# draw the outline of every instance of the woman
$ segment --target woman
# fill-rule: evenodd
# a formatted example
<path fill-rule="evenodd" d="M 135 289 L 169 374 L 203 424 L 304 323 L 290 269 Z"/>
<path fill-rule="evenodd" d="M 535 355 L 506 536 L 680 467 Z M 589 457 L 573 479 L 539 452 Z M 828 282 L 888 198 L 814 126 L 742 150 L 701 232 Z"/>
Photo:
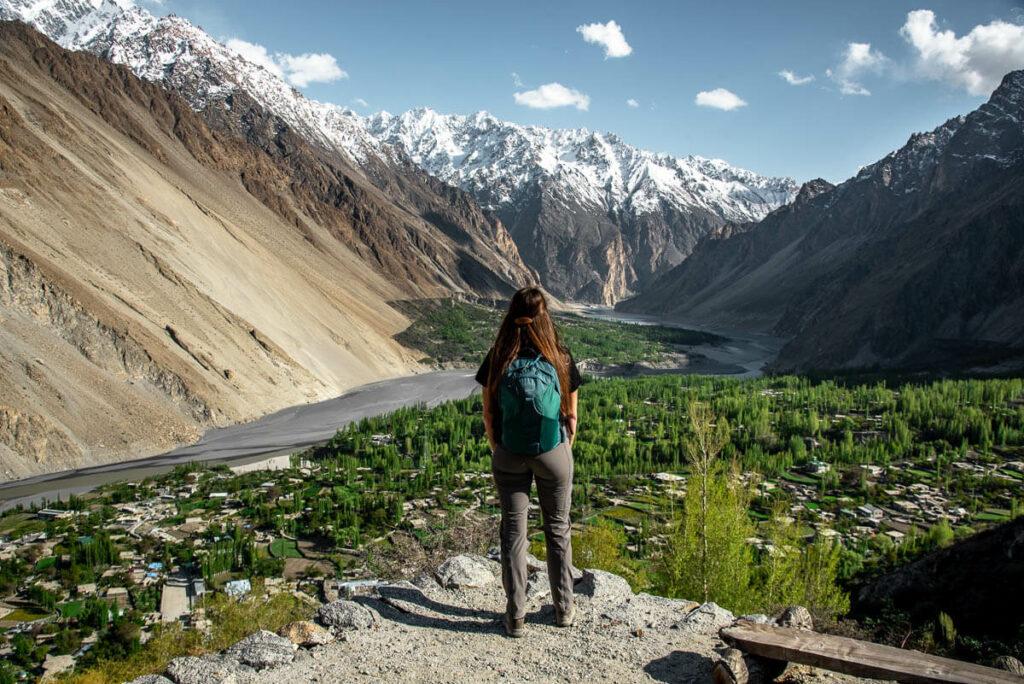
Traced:
<path fill-rule="evenodd" d="M 548 311 L 546 298 L 540 289 L 530 286 L 515 292 L 494 343 L 475 377 L 483 387 L 483 415 L 486 433 L 493 454 L 492 469 L 501 504 L 501 554 L 502 578 L 508 602 L 503 622 L 509 637 L 523 637 L 526 608 L 528 510 L 532 480 L 536 478 L 547 551 L 547 564 L 557 626 L 569 627 L 574 617 L 570 515 L 573 463 L 571 448 L 577 432 L 577 391 L 581 383 L 580 374 L 569 351 L 561 343 Z"/>

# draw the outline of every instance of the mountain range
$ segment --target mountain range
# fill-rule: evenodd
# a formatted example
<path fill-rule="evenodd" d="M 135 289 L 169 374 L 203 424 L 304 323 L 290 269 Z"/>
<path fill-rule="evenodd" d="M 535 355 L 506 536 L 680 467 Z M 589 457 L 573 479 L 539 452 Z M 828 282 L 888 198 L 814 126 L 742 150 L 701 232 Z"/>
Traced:
<path fill-rule="evenodd" d="M 248 97 L 310 143 L 339 154 L 390 196 L 396 193 L 395 175 L 407 178 L 419 170 L 473 195 L 492 221 L 501 220 L 525 261 L 550 291 L 561 298 L 610 304 L 642 287 L 650 279 L 682 261 L 704 233 L 729 221 L 753 221 L 793 198 L 797 187 L 791 179 L 766 177 L 728 165 L 725 161 L 653 154 L 625 144 L 615 136 L 581 129 L 556 130 L 505 123 L 483 112 L 468 116 L 442 115 L 424 108 L 393 116 L 384 112 L 364 118 L 349 109 L 308 99 L 264 66 L 250 62 L 180 16 L 157 17 L 127 0 L 1 0 L 0 17 L 30 23 L 67 49 L 88 51 L 128 67 L 139 76 L 181 94 L 197 111 L 219 107 L 239 96 Z M 505 276 L 523 275 L 506 268 Z"/>
<path fill-rule="evenodd" d="M 356 384 L 422 369 L 392 337 L 411 323 L 395 300 L 465 296 L 495 298 L 537 281 L 561 299 L 603 304 L 715 329 L 775 335 L 786 340 L 772 371 L 900 370 L 1012 372 L 1024 366 L 1024 72 L 1012 72 L 980 109 L 910 138 L 907 144 L 840 185 L 764 177 L 717 160 L 656 154 L 631 147 L 613 134 L 517 125 L 487 114 L 445 115 L 426 108 L 367 116 L 304 97 L 278 75 L 232 51 L 184 18 L 158 17 L 127 0 L 0 0 L 0 369 L 0 479 L 154 453 L 193 439 L 208 427 L 244 421 L 286 406 L 331 397 Z"/>
<path fill-rule="evenodd" d="M 759 223 L 731 225 L 707 234 L 688 259 L 619 308 L 736 329 L 774 334 L 788 340 L 772 368 L 783 371 L 872 369 L 1006 372 L 1024 366 L 1024 85 L 1024 70 L 1008 74 L 986 103 L 970 114 L 951 119 L 930 132 L 915 134 L 901 147 L 838 186 L 819 180 L 804 184 L 793 203 L 776 210 Z"/>

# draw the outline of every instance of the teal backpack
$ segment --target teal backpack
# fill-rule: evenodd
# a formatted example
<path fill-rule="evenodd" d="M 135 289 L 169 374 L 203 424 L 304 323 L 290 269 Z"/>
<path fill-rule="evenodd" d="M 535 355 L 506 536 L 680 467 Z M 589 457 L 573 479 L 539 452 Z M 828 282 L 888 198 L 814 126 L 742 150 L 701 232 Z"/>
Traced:
<path fill-rule="evenodd" d="M 505 372 L 499 386 L 502 423 L 501 439 L 503 447 L 512 453 L 537 455 L 555 448 L 562 441 L 560 414 L 561 401 L 559 381 L 556 368 L 539 354 L 533 358 L 522 358 L 514 360 Z"/>

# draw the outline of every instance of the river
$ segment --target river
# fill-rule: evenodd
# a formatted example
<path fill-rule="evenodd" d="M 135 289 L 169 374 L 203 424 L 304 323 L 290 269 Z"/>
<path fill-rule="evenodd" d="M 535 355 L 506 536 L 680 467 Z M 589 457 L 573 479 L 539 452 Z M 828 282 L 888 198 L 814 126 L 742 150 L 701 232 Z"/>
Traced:
<path fill-rule="evenodd" d="M 198 442 L 155 456 L 41 475 L 0 484 L 0 512 L 16 506 L 68 498 L 116 481 L 134 481 L 165 472 L 182 463 L 204 461 L 238 465 L 296 451 L 326 441 L 339 429 L 355 421 L 421 403 L 430 406 L 446 401 L 469 396 L 476 387 L 472 372 L 462 369 L 431 372 L 384 380 L 356 388 L 338 397 L 320 402 L 289 407 L 250 422 L 208 430 Z M 779 350 L 781 341 L 765 336 L 708 330 L 729 339 L 716 345 L 698 345 L 687 349 L 685 366 L 663 367 L 649 371 L 660 373 L 697 373 L 754 377 Z M 658 324 L 679 327 L 699 328 L 661 321 L 651 317 L 622 314 L 602 307 L 573 307 L 579 313 L 596 318 L 643 325 Z"/>

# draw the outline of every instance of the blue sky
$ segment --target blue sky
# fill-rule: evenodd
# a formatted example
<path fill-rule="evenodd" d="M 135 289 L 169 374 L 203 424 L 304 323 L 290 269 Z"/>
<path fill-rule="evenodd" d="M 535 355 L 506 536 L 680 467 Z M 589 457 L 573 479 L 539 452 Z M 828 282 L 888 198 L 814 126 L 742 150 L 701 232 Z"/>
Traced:
<path fill-rule="evenodd" d="M 840 181 L 904 143 L 912 132 L 930 129 L 983 103 L 997 71 L 1024 67 L 1024 4 L 1008 0 L 936 1 L 905 3 L 886 0 L 773 2 L 413 2 L 241 1 L 165 0 L 150 10 L 186 16 L 216 37 L 241 39 L 281 55 L 328 54 L 347 76 L 332 70 L 302 88 L 308 96 L 353 107 L 363 113 L 427 106 L 443 112 L 466 113 L 484 109 L 501 118 L 521 123 L 612 131 L 633 145 L 661 152 L 718 157 L 762 173 Z M 578 26 L 615 21 L 631 51 L 627 56 L 607 57 L 601 44 L 586 42 Z M 541 94 L 531 98 L 529 91 L 553 82 L 587 97 L 586 110 L 575 104 L 539 110 L 515 101 L 550 104 Z M 728 111 L 694 102 L 702 90 L 704 103 L 746 103 Z M 931 10 L 932 16 L 917 13 L 916 32 L 902 29 L 913 10 Z M 793 86 L 778 74 L 784 69 L 811 82 Z"/>

